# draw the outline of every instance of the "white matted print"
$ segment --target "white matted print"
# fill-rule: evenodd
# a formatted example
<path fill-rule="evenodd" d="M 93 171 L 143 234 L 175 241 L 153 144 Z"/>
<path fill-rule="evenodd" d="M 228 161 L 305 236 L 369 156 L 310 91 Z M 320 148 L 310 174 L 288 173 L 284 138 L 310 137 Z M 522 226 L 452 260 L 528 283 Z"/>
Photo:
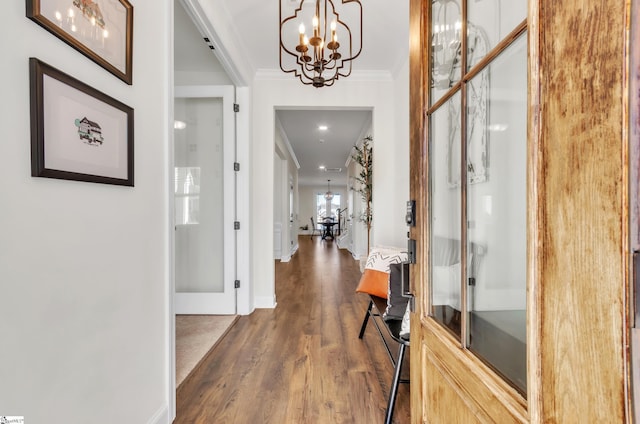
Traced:
<path fill-rule="evenodd" d="M 84 54 L 127 83 L 132 84 L 132 50 L 133 8 L 127 0 L 27 0 L 27 16 L 41 26 Z"/>
<path fill-rule="evenodd" d="M 31 71 L 32 175 L 46 177 L 126 185 L 133 185 L 133 109 L 44 63 L 32 58 L 30 62 Z"/>

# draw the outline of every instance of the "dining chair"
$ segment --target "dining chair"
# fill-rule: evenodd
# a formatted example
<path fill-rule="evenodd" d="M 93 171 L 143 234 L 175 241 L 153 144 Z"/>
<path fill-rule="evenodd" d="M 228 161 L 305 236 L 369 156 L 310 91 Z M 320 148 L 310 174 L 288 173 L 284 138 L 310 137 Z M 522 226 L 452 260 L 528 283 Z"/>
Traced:
<path fill-rule="evenodd" d="M 313 237 L 315 234 L 315 232 L 318 232 L 320 236 L 322 234 L 315 223 L 313 217 L 310 217 L 311 225 L 311 239 L 313 239 Z"/>

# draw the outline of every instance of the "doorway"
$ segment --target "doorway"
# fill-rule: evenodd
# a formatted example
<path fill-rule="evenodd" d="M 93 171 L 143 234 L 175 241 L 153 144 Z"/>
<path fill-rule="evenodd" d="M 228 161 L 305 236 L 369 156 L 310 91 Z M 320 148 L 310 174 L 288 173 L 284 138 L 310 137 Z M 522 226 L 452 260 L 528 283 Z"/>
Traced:
<path fill-rule="evenodd" d="M 235 150 L 234 141 L 233 86 L 210 86 L 206 87 L 176 87 L 174 105 L 175 126 L 174 147 L 175 182 L 174 186 L 175 220 L 175 314 L 203 315 L 236 313 L 235 286 L 235 260 L 236 256 L 234 227 L 235 205 L 235 187 L 233 167 L 224 165 L 233 163 Z"/>

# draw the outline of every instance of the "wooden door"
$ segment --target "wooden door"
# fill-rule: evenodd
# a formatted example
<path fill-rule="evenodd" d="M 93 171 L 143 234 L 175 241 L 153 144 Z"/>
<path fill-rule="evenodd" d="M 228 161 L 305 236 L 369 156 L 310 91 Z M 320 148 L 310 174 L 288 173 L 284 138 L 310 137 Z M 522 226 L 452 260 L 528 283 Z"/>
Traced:
<path fill-rule="evenodd" d="M 527 49 L 526 224 L 526 391 L 520 388 L 468 348 L 468 325 L 462 313 L 460 336 L 455 335 L 433 316 L 431 278 L 433 229 L 431 225 L 430 123 L 431 93 L 430 57 L 432 7 L 438 0 L 411 0 L 410 26 L 411 158 L 411 193 L 417 204 L 417 225 L 411 229 L 411 237 L 417 241 L 417 262 L 412 268 L 412 285 L 416 298 L 411 324 L 411 382 L 412 422 L 417 423 L 529 422 L 536 423 L 631 422 L 628 375 L 629 359 L 626 347 L 629 333 L 628 263 L 629 259 L 628 212 L 628 94 L 627 69 L 629 2 L 584 0 L 561 2 L 529 1 L 525 25 Z M 463 211 L 461 238 L 468 231 Z M 460 305 L 467 305 L 469 300 L 463 289 Z M 474 76 L 461 76 L 463 85 Z"/>

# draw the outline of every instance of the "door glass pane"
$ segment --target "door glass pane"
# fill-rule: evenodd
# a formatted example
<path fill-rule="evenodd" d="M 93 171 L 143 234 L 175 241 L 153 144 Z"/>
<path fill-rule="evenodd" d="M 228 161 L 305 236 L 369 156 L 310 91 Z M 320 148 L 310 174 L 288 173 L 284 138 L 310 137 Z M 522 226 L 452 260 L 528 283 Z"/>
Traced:
<path fill-rule="evenodd" d="M 461 9 L 457 1 L 451 0 L 438 0 L 432 2 L 431 55 L 431 93 L 432 105 L 461 78 L 461 24 L 462 20 Z"/>
<path fill-rule="evenodd" d="M 492 49 L 521 23 L 527 16 L 527 0 L 474 0 L 467 2 L 468 28 L 467 32 L 468 38 L 468 48 L 467 67 L 469 69 L 485 56 L 487 52 Z"/>
<path fill-rule="evenodd" d="M 525 33 L 487 67 L 469 82 L 467 93 L 467 127 L 469 184 L 467 188 L 468 247 L 467 272 L 469 279 L 469 348 L 521 391 L 526 394 L 526 204 L 527 88 L 527 47 Z M 474 181 L 471 176 L 471 169 L 483 166 L 482 177 Z"/>
<path fill-rule="evenodd" d="M 460 140 L 460 94 L 457 93 L 430 116 L 431 137 L 430 156 L 431 228 L 431 316 L 459 337 L 461 332 L 460 322 L 461 276 L 460 262 L 461 192 L 460 177 L 461 173 Z"/>
<path fill-rule="evenodd" d="M 176 123 L 175 136 L 175 262 L 176 292 L 218 293 L 224 291 L 223 277 L 224 263 L 223 247 L 224 243 L 223 232 L 223 143 L 222 120 L 222 98 L 176 98 L 174 107 Z"/>

